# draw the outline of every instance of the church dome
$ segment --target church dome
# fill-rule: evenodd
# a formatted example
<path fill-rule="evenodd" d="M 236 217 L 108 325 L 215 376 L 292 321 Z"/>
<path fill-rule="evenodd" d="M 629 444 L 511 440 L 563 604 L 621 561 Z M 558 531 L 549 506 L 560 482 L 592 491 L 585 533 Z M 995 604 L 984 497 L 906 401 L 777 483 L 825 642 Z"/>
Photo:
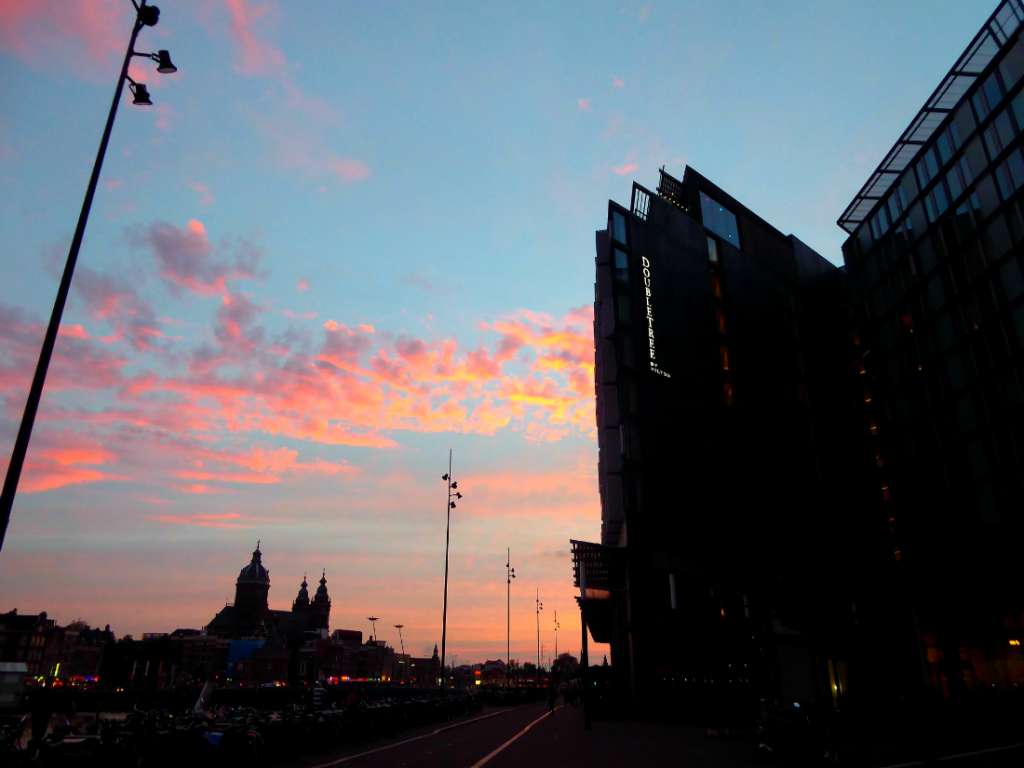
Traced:
<path fill-rule="evenodd" d="M 253 583 L 270 585 L 269 570 L 263 566 L 258 542 L 257 547 L 252 554 L 252 558 L 251 562 L 241 569 L 238 579 L 238 583 Z"/>

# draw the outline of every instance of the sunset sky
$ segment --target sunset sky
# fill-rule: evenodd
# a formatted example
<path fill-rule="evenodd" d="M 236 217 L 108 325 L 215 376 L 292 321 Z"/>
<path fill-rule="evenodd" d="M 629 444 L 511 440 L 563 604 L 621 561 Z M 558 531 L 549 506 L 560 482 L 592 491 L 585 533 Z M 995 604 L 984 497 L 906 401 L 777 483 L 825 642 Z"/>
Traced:
<path fill-rule="evenodd" d="M 151 61 L 137 59 L 131 74 L 151 87 L 153 108 L 121 104 L 0 565 L 0 607 L 111 626 L 119 634 L 203 626 L 228 599 L 258 537 L 271 575 L 270 606 L 288 608 L 304 575 L 327 571 L 334 627 L 369 630 L 368 615 L 380 616 L 379 636 L 398 645 L 392 624 L 403 623 L 407 650 L 426 655 L 440 638 L 446 456 L 454 448 L 456 477 L 466 497 L 453 514 L 448 654 L 461 664 L 505 655 L 505 546 L 519 575 L 512 589 L 512 655 L 535 658 L 534 593 L 541 591 L 543 643 L 552 652 L 554 610 L 561 621 L 559 649 L 579 652 L 568 540 L 599 538 L 591 317 L 595 229 L 603 227 L 607 198 L 627 201 L 633 178 L 653 188 L 660 165 L 679 176 L 688 162 L 785 232 L 792 232 L 838 264 L 843 233 L 833 222 L 994 7 L 995 1 L 833 2 L 393 3 L 165 0 L 159 25 L 141 32 L 139 50 L 169 48 L 180 72 L 160 76 Z M 134 15 L 129 0 L 0 0 L 0 434 L 5 468 Z"/>

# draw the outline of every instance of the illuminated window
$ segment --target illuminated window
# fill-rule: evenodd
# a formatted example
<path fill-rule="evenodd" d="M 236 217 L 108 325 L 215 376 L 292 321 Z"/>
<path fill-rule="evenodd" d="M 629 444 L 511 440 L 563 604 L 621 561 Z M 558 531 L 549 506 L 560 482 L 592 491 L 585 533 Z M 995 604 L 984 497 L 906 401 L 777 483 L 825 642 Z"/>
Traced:
<path fill-rule="evenodd" d="M 716 317 L 718 330 L 721 334 L 726 332 L 726 319 L 724 313 L 721 309 L 716 309 Z"/>
<path fill-rule="evenodd" d="M 722 297 L 722 291 L 721 282 L 719 276 L 714 273 L 711 278 L 712 292 L 715 297 L 721 299 Z"/>
<path fill-rule="evenodd" d="M 707 237 L 707 243 L 709 262 L 716 263 L 719 261 L 717 243 L 715 239 L 711 237 Z"/>
<path fill-rule="evenodd" d="M 723 391 L 725 403 L 726 406 L 732 406 L 734 403 L 734 388 L 732 382 L 726 381 L 723 386 Z"/>
<path fill-rule="evenodd" d="M 720 346 L 720 352 L 721 366 L 723 371 L 730 371 L 729 353 L 729 349 L 725 346 Z"/>

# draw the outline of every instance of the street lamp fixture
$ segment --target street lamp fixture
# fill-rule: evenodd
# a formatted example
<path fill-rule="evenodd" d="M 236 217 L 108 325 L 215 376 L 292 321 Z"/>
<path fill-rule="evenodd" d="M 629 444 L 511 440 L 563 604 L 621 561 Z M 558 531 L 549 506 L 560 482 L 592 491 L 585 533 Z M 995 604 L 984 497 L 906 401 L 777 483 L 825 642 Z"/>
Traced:
<path fill-rule="evenodd" d="M 133 104 L 141 106 L 152 106 L 152 102 L 147 87 L 144 83 L 137 82 L 128 76 L 129 88 L 133 96 Z"/>
<path fill-rule="evenodd" d="M 375 616 L 371 616 L 367 619 L 371 622 L 372 628 L 372 640 L 376 642 L 375 622 L 380 618 Z"/>
<path fill-rule="evenodd" d="M 157 54 L 136 52 L 134 48 L 139 33 L 144 26 L 156 26 L 161 12 L 156 6 L 146 4 L 146 0 L 132 0 L 136 16 L 93 168 L 91 174 L 47 329 L 8 466 L 0 499 L 0 551 L 2 549 L 29 443 L 65 306 L 92 204 L 125 82 L 129 82 L 134 104 L 144 106 L 152 104 L 146 85 L 128 78 L 128 69 L 131 59 L 135 56 L 150 58 L 157 62 L 157 71 L 161 73 L 177 72 L 168 51 L 160 50 Z"/>

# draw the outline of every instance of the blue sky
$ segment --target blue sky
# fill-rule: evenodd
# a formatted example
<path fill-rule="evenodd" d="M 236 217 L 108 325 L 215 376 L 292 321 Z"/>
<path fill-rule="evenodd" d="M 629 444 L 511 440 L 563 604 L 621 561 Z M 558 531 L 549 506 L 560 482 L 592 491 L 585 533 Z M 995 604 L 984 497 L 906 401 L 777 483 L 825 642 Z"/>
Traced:
<path fill-rule="evenodd" d="M 0 609 L 44 610 L 136 632 L 204 624 L 227 595 L 256 538 L 262 538 L 278 607 L 291 601 L 303 571 L 326 567 L 335 602 L 332 625 L 361 627 L 370 612 L 407 624 L 406 644 L 426 652 L 438 636 L 442 490 L 438 478 L 452 445 L 468 491 L 457 533 L 453 650 L 465 660 L 501 655 L 504 546 L 522 554 L 513 653 L 531 657 L 533 585 L 559 613 L 566 637 L 576 638 L 567 539 L 599 536 L 588 310 L 592 299 L 594 230 L 602 226 L 607 198 L 627 201 L 633 178 L 653 188 L 660 165 L 679 175 L 688 162 L 767 220 L 838 263 L 843 236 L 837 217 L 994 7 L 990 2 L 423 4 L 163 2 L 160 24 L 141 33 L 139 49 L 169 48 L 181 71 L 162 77 L 141 59 L 132 72 L 150 84 L 155 107 L 121 105 L 23 487 L 0 565 Z M 13 436 L 132 20 L 129 0 L 57 2 L 1 1 L 0 13 L 0 202 L 3 437 Z"/>

